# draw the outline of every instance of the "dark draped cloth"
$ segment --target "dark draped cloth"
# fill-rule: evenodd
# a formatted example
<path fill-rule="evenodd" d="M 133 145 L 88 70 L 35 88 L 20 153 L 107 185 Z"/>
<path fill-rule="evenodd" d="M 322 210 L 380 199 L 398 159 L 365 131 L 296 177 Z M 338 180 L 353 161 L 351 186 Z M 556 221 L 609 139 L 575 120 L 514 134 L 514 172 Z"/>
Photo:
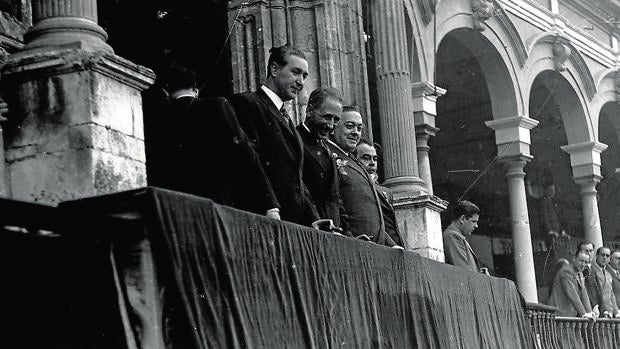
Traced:
<path fill-rule="evenodd" d="M 533 348 L 532 338 L 522 299 L 512 281 L 464 271 L 449 265 L 423 258 L 412 252 L 393 249 L 368 242 L 322 232 L 288 222 L 281 222 L 216 204 L 207 199 L 155 188 L 147 188 L 138 195 L 113 195 L 93 200 L 106 202 L 105 207 L 122 207 L 138 211 L 145 221 L 160 281 L 165 286 L 164 323 L 167 347 L 200 348 L 488 348 L 518 349 Z M 114 202 L 126 200 L 131 202 L 118 205 Z M 132 205 L 131 200 L 140 201 L 140 205 Z"/>

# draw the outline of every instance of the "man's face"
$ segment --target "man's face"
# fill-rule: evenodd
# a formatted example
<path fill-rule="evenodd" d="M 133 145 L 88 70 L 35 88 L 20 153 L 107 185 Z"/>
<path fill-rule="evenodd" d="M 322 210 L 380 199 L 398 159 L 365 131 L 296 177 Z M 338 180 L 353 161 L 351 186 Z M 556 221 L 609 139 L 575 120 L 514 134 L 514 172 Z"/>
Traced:
<path fill-rule="evenodd" d="M 598 252 L 596 256 L 596 261 L 598 265 L 602 266 L 606 266 L 610 261 L 610 256 L 611 252 L 609 248 L 603 248 L 598 251 Z"/>
<path fill-rule="evenodd" d="M 290 55 L 285 58 L 287 63 L 283 66 L 274 63 L 271 72 L 274 77 L 274 81 L 276 90 L 274 92 L 284 101 L 293 100 L 303 88 L 306 79 L 308 75 L 308 64 L 306 60 L 300 57 L 294 55 Z"/>
<path fill-rule="evenodd" d="M 474 230 L 478 227 L 479 214 L 474 214 L 470 217 L 468 218 L 464 216 L 466 215 L 461 216 L 460 221 L 461 222 L 460 229 L 462 233 L 466 236 L 470 236 Z"/>
<path fill-rule="evenodd" d="M 619 270 L 620 268 L 620 251 L 616 251 L 612 253 L 610 260 L 610 264 L 614 269 Z"/>
<path fill-rule="evenodd" d="M 586 244 L 581 247 L 580 252 L 582 252 L 589 256 L 589 258 L 588 262 L 590 262 L 593 260 L 594 254 L 594 249 L 593 244 Z"/>
<path fill-rule="evenodd" d="M 371 177 L 376 175 L 377 171 L 377 164 L 378 158 L 376 150 L 374 147 L 364 143 L 357 145 L 356 152 L 357 158 L 363 166 L 366 171 L 371 175 Z"/>
<path fill-rule="evenodd" d="M 306 117 L 306 121 L 305 122 L 312 134 L 318 139 L 326 139 L 336 126 L 340 119 L 342 111 L 342 103 L 335 99 L 331 98 L 327 98 L 319 105 L 310 110 Z"/>
<path fill-rule="evenodd" d="M 337 145 L 347 152 L 352 152 L 356 147 L 360 139 L 363 126 L 362 117 L 359 112 L 351 111 L 343 112 L 340 121 L 334 130 L 334 140 Z"/>
<path fill-rule="evenodd" d="M 573 258 L 573 266 L 575 270 L 579 272 L 583 271 L 586 267 L 589 260 L 589 256 L 587 254 L 583 253 L 579 253 L 578 255 Z"/>

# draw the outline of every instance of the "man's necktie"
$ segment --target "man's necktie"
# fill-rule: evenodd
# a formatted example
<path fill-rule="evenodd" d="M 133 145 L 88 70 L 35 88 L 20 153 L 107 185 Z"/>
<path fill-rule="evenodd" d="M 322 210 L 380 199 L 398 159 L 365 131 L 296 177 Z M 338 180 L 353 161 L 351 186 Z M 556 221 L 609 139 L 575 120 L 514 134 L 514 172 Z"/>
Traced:
<path fill-rule="evenodd" d="M 294 134 L 295 133 L 295 129 L 293 124 L 286 109 L 283 104 L 283 106 L 280 109 L 280 113 L 281 113 L 285 122 L 288 126 L 290 131 Z"/>

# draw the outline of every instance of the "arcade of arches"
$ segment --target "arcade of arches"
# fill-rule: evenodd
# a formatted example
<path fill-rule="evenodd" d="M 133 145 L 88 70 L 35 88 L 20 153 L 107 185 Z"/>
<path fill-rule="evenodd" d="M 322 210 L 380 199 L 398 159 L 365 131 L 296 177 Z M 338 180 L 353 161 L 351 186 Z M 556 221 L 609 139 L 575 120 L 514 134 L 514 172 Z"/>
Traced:
<path fill-rule="evenodd" d="M 442 261 L 441 231 L 449 215 L 445 208 L 460 198 L 476 202 L 483 211 L 479 229 L 471 241 L 483 262 L 497 275 L 514 279 L 527 302 L 545 301 L 546 284 L 553 267 L 550 227 L 576 239 L 588 239 L 598 245 L 620 241 L 620 198 L 616 194 L 620 186 L 620 108 L 618 34 L 608 16 L 620 17 L 620 8 L 608 1 L 561 1 L 401 0 L 293 0 L 283 1 L 235 0 L 139 1 L 120 0 L 113 2 L 99 2 L 99 18 L 94 18 L 107 32 L 114 54 L 158 72 L 171 62 L 182 62 L 197 70 L 204 95 L 221 95 L 256 88 L 263 75 L 269 48 L 291 42 L 306 52 L 311 72 L 304 92 L 292 105 L 296 122 L 303 121 L 308 92 L 321 85 L 332 85 L 342 90 L 348 104 L 355 104 L 364 114 L 368 137 L 383 144 L 382 180 L 395 191 L 397 215 L 409 249 Z M 3 72 L 9 76 L 22 73 L 17 59 Z M 40 46 L 49 37 L 37 35 L 28 36 Z M 134 85 L 146 90 L 147 78 Z M 14 194 L 27 185 L 12 184 Z M 33 27 L 42 20 L 34 10 Z M 148 108 L 149 94 L 144 93 L 144 104 Z M 75 2 L 97 3 L 91 0 L 71 0 Z"/>

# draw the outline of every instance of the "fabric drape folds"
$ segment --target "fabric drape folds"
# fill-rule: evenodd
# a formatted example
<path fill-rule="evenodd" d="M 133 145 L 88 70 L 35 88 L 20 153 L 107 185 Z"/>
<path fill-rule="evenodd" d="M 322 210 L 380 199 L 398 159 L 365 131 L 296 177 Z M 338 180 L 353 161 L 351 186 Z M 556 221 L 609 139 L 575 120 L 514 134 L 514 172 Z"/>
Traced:
<path fill-rule="evenodd" d="M 291 223 L 280 222 L 215 204 L 207 199 L 154 188 L 145 192 L 148 197 L 145 217 L 157 264 L 168 295 L 166 307 L 176 327 L 171 331 L 170 342 L 182 341 L 196 348 L 487 348 L 533 348 L 531 335 L 521 299 L 512 281 L 464 271 L 445 264 L 423 258 L 412 252 L 397 250 L 367 242 L 329 234 Z"/>

